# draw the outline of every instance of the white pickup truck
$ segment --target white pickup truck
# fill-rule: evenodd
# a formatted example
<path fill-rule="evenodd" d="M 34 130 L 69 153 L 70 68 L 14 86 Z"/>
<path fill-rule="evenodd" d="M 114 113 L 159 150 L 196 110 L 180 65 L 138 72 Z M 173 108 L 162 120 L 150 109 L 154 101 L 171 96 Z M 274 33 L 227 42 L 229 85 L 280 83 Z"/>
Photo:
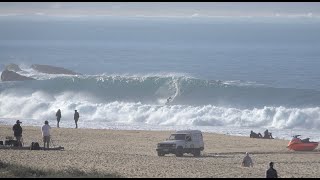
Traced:
<path fill-rule="evenodd" d="M 166 140 L 157 144 L 157 148 L 156 150 L 158 154 L 158 156 L 163 156 L 166 154 L 174 154 L 178 157 L 182 157 L 184 153 L 190 153 L 194 155 L 195 156 L 200 156 L 202 151 L 204 150 L 204 145 L 202 133 L 200 130 L 184 130 L 182 131 L 178 131 L 170 135 L 169 139 Z"/>

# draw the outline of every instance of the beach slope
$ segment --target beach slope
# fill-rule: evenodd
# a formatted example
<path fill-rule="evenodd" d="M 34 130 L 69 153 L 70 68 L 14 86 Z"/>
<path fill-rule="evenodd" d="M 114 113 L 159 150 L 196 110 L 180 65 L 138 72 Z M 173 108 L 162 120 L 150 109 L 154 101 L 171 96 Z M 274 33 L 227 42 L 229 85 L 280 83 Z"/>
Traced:
<path fill-rule="evenodd" d="M 268 162 L 273 161 L 280 177 L 320 177 L 320 153 L 317 148 L 314 152 L 295 152 L 287 150 L 288 140 L 270 139 L 254 139 L 247 137 L 233 136 L 210 133 L 203 133 L 205 147 L 201 157 L 194 157 L 186 153 L 183 157 L 175 157 L 175 155 L 167 155 L 163 157 L 157 157 L 156 149 L 157 143 L 164 140 L 169 137 L 171 131 L 112 130 L 94 129 L 82 129 L 58 128 L 52 127 L 52 147 L 62 146 L 66 149 L 62 151 L 46 151 L 16 150 L 0 149 L 1 161 L 13 163 L 19 165 L 46 170 L 64 171 L 68 169 L 78 169 L 84 172 L 101 172 L 116 173 L 123 177 L 232 177 L 258 177 L 265 177 L 265 172 L 268 167 Z M 24 145 L 28 146 L 34 141 L 40 142 L 40 145 L 43 146 L 40 127 L 23 126 L 23 133 Z M 241 162 L 246 152 L 250 152 L 254 163 L 254 168 L 249 168 L 241 167 Z M 1 125 L 0 138 L 4 141 L 6 136 L 13 136 L 12 127 Z"/>

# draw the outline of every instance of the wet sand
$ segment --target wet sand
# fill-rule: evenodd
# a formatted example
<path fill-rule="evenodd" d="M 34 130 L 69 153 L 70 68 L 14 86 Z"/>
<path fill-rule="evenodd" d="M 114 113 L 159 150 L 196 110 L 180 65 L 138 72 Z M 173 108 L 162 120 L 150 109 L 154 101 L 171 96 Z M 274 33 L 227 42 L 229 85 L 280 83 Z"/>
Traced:
<path fill-rule="evenodd" d="M 183 157 L 176 157 L 170 154 L 163 157 L 157 157 L 156 149 L 157 143 L 168 138 L 172 131 L 110 130 L 84 129 L 58 128 L 54 127 L 51 129 L 52 139 L 51 147 L 63 146 L 66 149 L 62 151 L 46 151 L 16 150 L 0 149 L 0 153 L 1 161 L 47 170 L 63 170 L 72 168 L 76 168 L 85 171 L 89 171 L 96 170 L 97 172 L 112 173 L 116 173 L 124 177 L 139 177 L 143 178 L 152 177 L 204 177 L 220 177 L 227 178 L 237 177 L 264 178 L 266 170 L 270 161 L 275 162 L 275 167 L 280 177 L 320 177 L 320 155 L 319 146 L 314 152 L 299 152 L 289 151 L 286 147 L 289 141 L 276 139 L 254 139 L 247 137 L 233 136 L 211 133 L 203 133 L 205 148 L 200 157 L 194 157 L 186 153 Z M 28 146 L 34 141 L 40 142 L 40 145 L 43 146 L 40 127 L 22 126 L 24 146 Z M 254 168 L 249 168 L 241 167 L 241 162 L 246 152 L 250 152 L 254 163 Z M 0 140 L 4 141 L 6 136 L 13 136 L 12 127 L 1 125 Z"/>

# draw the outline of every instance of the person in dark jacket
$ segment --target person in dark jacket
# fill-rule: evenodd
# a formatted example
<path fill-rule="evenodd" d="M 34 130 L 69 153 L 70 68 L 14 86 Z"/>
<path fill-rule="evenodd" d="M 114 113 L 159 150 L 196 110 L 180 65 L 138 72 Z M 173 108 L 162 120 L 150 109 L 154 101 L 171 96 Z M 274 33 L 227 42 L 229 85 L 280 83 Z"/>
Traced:
<path fill-rule="evenodd" d="M 74 117 L 75 122 L 76 126 L 76 128 L 78 128 L 77 121 L 78 123 L 79 116 L 79 112 L 78 114 L 77 110 L 75 110 Z"/>
<path fill-rule="evenodd" d="M 57 126 L 59 129 L 59 124 L 61 117 L 61 111 L 59 108 L 57 112 L 56 111 L 57 122 Z"/>
<path fill-rule="evenodd" d="M 278 178 L 277 172 L 273 167 L 274 163 L 272 162 L 269 163 L 270 168 L 266 171 L 266 178 Z"/>
<path fill-rule="evenodd" d="M 21 140 L 22 136 L 22 128 L 20 124 L 22 123 L 21 121 L 17 120 L 15 125 L 14 125 L 12 129 L 13 129 L 14 133 L 14 137 L 15 137 L 19 146 L 22 146 Z"/>

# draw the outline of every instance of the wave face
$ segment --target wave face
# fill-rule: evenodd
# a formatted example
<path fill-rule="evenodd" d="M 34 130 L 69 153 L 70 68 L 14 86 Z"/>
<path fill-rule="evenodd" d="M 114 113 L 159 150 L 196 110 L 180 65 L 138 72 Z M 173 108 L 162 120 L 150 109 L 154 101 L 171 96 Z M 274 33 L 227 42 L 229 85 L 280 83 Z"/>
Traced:
<path fill-rule="evenodd" d="M 168 75 L 83 75 L 71 76 L 32 74 L 31 76 L 39 80 L 24 82 L 0 82 L 0 118 L 9 118 L 32 119 L 36 121 L 47 119 L 55 120 L 55 111 L 60 107 L 64 118 L 73 119 L 74 108 L 78 110 L 83 121 L 122 123 L 142 123 L 156 126 L 160 125 L 169 126 L 175 125 L 206 126 L 230 126 L 253 127 L 272 127 L 280 129 L 294 128 L 311 129 L 320 129 L 319 114 L 320 92 L 315 90 L 280 88 L 275 88 L 244 82 L 231 82 L 215 80 L 205 80 L 183 75 L 172 74 Z M 164 105 L 168 97 L 173 97 L 169 105 Z"/>

